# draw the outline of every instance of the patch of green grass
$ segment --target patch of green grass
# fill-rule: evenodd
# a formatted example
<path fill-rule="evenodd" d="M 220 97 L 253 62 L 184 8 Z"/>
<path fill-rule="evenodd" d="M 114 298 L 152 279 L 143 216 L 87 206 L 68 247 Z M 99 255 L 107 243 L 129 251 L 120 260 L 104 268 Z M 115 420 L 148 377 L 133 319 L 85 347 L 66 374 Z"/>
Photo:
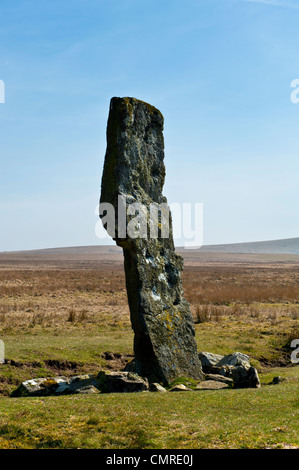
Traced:
<path fill-rule="evenodd" d="M 123 353 L 132 354 L 133 334 L 131 328 L 116 329 L 108 328 L 102 330 L 95 328 L 91 331 L 78 327 L 66 332 L 61 328 L 56 330 L 54 329 L 35 329 L 31 332 L 25 332 L 19 331 L 15 334 L 2 333 L 1 338 L 5 344 L 5 349 L 6 357 L 18 361 L 42 361 L 46 359 L 62 359 L 71 361 L 92 362 L 98 361 L 101 353 L 108 350 Z"/>
<path fill-rule="evenodd" d="M 168 388 L 170 388 L 176 385 L 182 384 L 191 389 L 196 389 L 196 385 L 200 382 L 199 381 L 192 378 L 183 377 L 179 377 L 172 382 L 171 382 Z"/>
<path fill-rule="evenodd" d="M 275 362 L 281 360 L 285 357 L 287 362 L 291 352 L 284 347 L 290 334 L 289 330 L 283 331 L 281 327 L 269 327 L 265 330 L 265 325 L 257 322 L 254 327 L 245 323 L 232 321 L 227 320 L 220 323 L 205 323 L 195 325 L 196 333 L 196 338 L 199 351 L 207 351 L 224 355 L 237 351 L 247 354 L 250 357 L 252 365 L 261 371 L 261 362 Z"/>

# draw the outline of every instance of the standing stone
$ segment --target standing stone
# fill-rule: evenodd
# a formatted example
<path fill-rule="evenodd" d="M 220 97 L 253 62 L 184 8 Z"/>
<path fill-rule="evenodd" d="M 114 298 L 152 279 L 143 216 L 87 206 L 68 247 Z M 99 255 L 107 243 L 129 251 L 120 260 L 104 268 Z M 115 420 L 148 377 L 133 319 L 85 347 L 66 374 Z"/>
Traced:
<path fill-rule="evenodd" d="M 111 203 L 115 209 L 115 235 L 109 226 L 105 211 L 101 214 L 103 225 L 119 246 L 123 248 L 127 292 L 132 326 L 134 331 L 134 348 L 136 372 L 141 376 L 146 377 L 152 382 L 160 382 L 167 384 L 181 376 L 202 380 L 203 375 L 197 351 L 193 321 L 188 302 L 183 297 L 181 273 L 183 266 L 182 257 L 175 253 L 173 238 L 171 217 L 167 201 L 162 192 L 165 177 L 164 154 L 163 117 L 159 110 L 144 102 L 133 98 L 112 98 L 107 129 L 107 147 L 103 172 L 100 203 Z M 127 229 L 134 223 L 139 230 L 139 236 L 129 233 L 123 233 L 122 217 L 119 211 L 124 197 L 130 214 L 126 216 Z M 139 216 L 146 215 L 145 226 L 135 210 L 135 203 L 143 204 L 139 210 Z M 162 208 L 153 216 L 149 219 L 150 207 Z M 169 237 L 163 233 L 166 218 L 169 223 Z M 150 230 L 154 225 L 157 229 L 156 236 Z"/>

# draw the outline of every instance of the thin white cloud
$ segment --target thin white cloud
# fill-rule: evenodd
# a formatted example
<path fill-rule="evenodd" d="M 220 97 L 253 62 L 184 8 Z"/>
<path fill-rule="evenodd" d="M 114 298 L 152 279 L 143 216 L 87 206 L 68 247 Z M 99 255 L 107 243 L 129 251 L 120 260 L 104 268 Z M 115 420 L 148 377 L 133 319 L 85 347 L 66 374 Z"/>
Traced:
<path fill-rule="evenodd" d="M 244 2 L 251 3 L 256 3 L 274 6 L 286 8 L 297 9 L 299 9 L 299 5 L 297 4 L 292 3 L 278 0 L 243 0 Z"/>

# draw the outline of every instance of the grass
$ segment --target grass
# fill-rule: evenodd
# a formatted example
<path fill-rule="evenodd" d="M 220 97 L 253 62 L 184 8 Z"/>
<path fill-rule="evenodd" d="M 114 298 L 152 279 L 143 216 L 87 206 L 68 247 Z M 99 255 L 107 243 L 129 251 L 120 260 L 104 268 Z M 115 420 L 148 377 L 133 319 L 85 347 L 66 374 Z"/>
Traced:
<path fill-rule="evenodd" d="M 12 398 L 8 395 L 24 380 L 29 378 L 84 373 L 94 373 L 104 368 L 120 370 L 132 356 L 133 339 L 126 296 L 122 266 L 96 267 L 43 266 L 11 267 L 6 264 L 0 271 L 0 337 L 5 343 L 7 363 L 0 366 L 0 448 L 239 448 L 298 447 L 298 367 L 290 363 L 290 340 L 299 337 L 298 325 L 299 307 L 298 301 L 299 271 L 296 262 L 253 266 L 247 265 L 222 265 L 186 266 L 184 273 L 184 291 L 194 317 L 198 350 L 224 354 L 239 351 L 249 354 L 252 364 L 258 369 L 262 385 L 260 389 L 203 391 L 176 393 L 107 394 L 92 396 L 71 396 L 40 398 Z M 286 379 L 278 385 L 268 385 L 277 374 Z"/>
<path fill-rule="evenodd" d="M 276 386 L 266 385 L 260 389 L 185 392 L 180 394 L 175 393 L 159 394 L 145 392 L 137 394 L 107 394 L 81 397 L 75 396 L 43 398 L 23 398 L 19 399 L 3 398 L 0 403 L 0 446 L 12 448 L 115 448 L 119 449 L 142 448 L 178 449 L 183 448 L 256 448 L 298 446 L 298 396 L 296 399 L 296 380 L 293 368 L 286 381 Z M 281 374 L 285 372 L 277 369 L 274 374 Z"/>

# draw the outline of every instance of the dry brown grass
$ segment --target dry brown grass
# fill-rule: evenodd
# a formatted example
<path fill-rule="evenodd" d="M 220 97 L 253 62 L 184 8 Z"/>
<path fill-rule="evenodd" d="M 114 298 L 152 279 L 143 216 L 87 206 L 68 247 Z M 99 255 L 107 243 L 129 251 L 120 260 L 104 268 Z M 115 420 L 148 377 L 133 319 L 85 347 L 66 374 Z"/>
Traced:
<path fill-rule="evenodd" d="M 190 302 L 193 315 L 196 323 L 213 322 L 220 322 L 228 318 L 248 323 L 265 322 L 270 325 L 276 325 L 287 322 L 296 322 L 299 317 L 299 270 L 297 266 L 280 265 L 260 266 L 186 266 L 184 273 L 184 290 L 186 298 Z"/>
<path fill-rule="evenodd" d="M 224 305 L 239 302 L 249 304 L 253 302 L 284 302 L 299 303 L 299 268 L 293 266 L 287 267 L 283 267 L 279 266 L 259 267 L 222 266 L 186 267 L 184 274 L 184 288 L 185 294 L 189 302 L 193 304 L 205 304 Z"/>
<path fill-rule="evenodd" d="M 130 323 L 125 286 L 125 281 L 122 263 L 115 263 L 111 266 L 97 266 L 90 269 L 80 266 L 70 268 L 62 263 L 60 268 L 43 266 L 39 269 L 4 268 L 0 269 L 0 324 L 2 329 L 31 328 L 36 326 L 69 328 L 74 325 L 102 325 L 117 326 Z M 228 317 L 249 322 L 266 319 L 271 324 L 276 324 L 286 318 L 296 321 L 299 316 L 299 266 L 283 264 L 272 265 L 246 266 L 222 265 L 187 266 L 183 273 L 183 281 L 185 296 L 190 303 L 195 322 L 219 322 Z"/>
<path fill-rule="evenodd" d="M 50 270 L 46 268 L 38 270 L 22 270 L 18 269 L 12 270 L 0 269 L 0 296 L 18 296 L 26 294 L 35 297 L 45 294 L 49 294 L 66 291 L 71 292 L 104 292 L 124 291 L 124 275 L 121 269 L 108 271 L 99 269 L 97 270 L 79 269 L 75 270 L 67 269 L 62 269 Z"/>
<path fill-rule="evenodd" d="M 124 277 L 122 271 L 113 273 L 108 277 L 106 272 L 90 270 L 55 270 L 25 271 L 21 270 L 9 271 L 1 270 L 0 275 L 0 329 L 31 328 L 35 326 L 50 327 L 60 327 L 68 328 L 72 325 L 83 324 L 113 325 L 117 322 L 128 322 L 129 320 L 124 283 Z"/>

